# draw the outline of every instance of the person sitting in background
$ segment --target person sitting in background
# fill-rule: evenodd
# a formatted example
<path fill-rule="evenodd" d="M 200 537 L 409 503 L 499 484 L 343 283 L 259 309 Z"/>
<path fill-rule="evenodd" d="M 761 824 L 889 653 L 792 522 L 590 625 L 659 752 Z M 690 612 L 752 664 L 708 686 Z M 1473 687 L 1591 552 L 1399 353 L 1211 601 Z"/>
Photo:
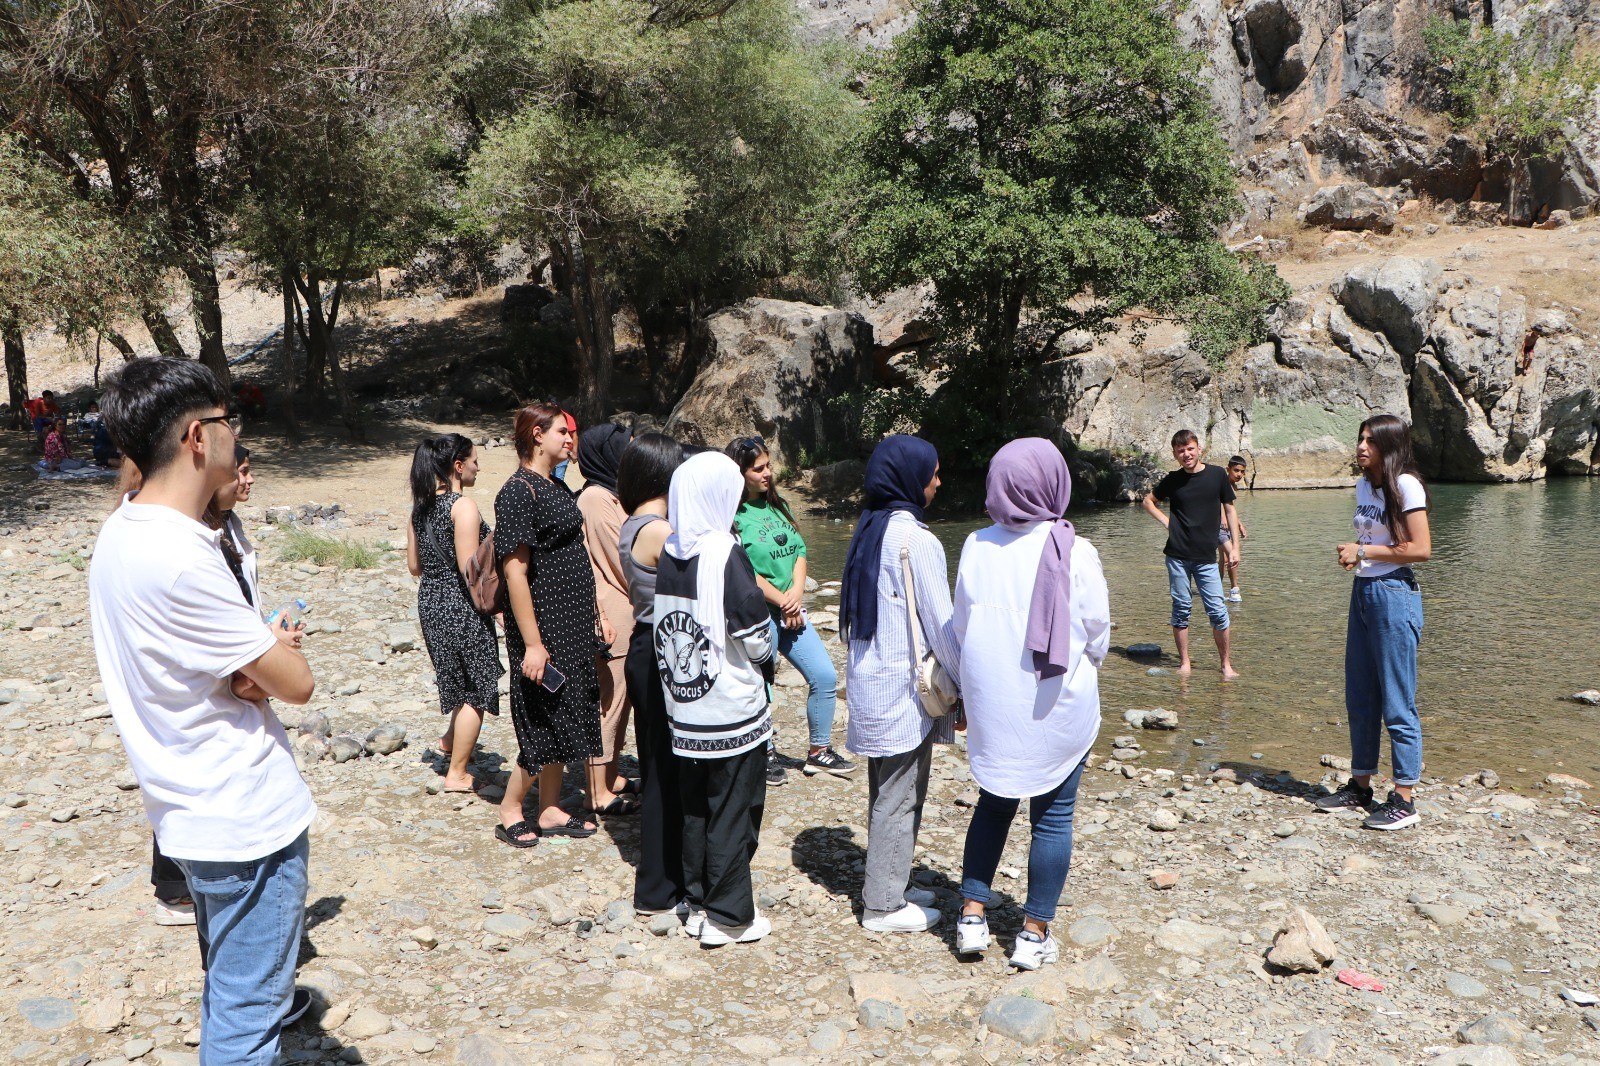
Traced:
<path fill-rule="evenodd" d="M 73 457 L 65 419 L 57 418 L 45 438 L 44 447 L 44 460 L 47 469 L 53 471 L 69 471 L 79 469 L 85 464 Z"/>
<path fill-rule="evenodd" d="M 93 459 L 96 465 L 105 468 L 117 466 L 122 458 L 121 452 L 117 448 L 103 419 L 96 419 L 92 424 L 91 450 Z"/>
<path fill-rule="evenodd" d="M 242 413 L 254 418 L 258 418 L 264 415 L 266 410 L 266 398 L 263 390 L 260 385 L 253 382 L 246 381 L 239 384 L 235 393 L 235 400 L 236 408 Z"/>
<path fill-rule="evenodd" d="M 54 420 L 62 413 L 53 391 L 45 389 L 40 396 L 25 402 L 24 409 L 31 421 L 36 440 L 36 447 L 42 448 Z"/>

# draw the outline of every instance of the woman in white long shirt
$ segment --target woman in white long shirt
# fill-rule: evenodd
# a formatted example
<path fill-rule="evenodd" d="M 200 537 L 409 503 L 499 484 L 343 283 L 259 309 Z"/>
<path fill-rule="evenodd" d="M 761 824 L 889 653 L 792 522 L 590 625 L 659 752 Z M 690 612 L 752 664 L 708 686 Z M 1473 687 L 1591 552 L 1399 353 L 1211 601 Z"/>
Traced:
<path fill-rule="evenodd" d="M 916 646 L 931 651 L 954 680 L 960 670 L 950 620 L 952 611 L 945 551 L 922 521 L 939 485 L 937 452 L 928 441 L 897 434 L 879 442 L 867 464 L 864 484 L 866 503 L 846 558 L 841 595 L 841 631 L 847 642 L 848 749 L 867 759 L 869 790 L 868 840 L 862 918 L 863 927 L 876 932 L 918 932 L 934 927 L 941 919 L 932 891 L 908 886 L 916 840 L 927 793 L 933 743 L 953 740 L 950 716 L 936 722 L 923 711 L 916 693 L 917 656 L 913 650 L 911 626 L 917 624 Z M 907 565 L 913 574 L 909 590 L 905 578 Z M 917 611 L 908 610 L 913 593 Z"/>
<path fill-rule="evenodd" d="M 994 525 L 970 534 L 962 551 L 955 595 L 953 629 L 960 648 L 960 673 L 969 731 L 968 748 L 971 771 L 980 787 L 964 850 L 962 893 L 965 901 L 956 934 L 959 953 L 981 953 L 991 942 L 985 911 L 992 898 L 991 884 L 1013 819 L 1021 800 L 1028 800 L 1032 834 L 1024 928 L 1017 937 L 1010 964 L 1029 971 L 1058 960 L 1059 952 L 1049 930 L 1070 864 L 1073 814 L 1082 769 L 1101 722 L 1097 672 L 1108 649 L 1110 625 L 1107 589 L 1097 551 L 1062 518 L 1070 500 L 1071 480 L 1064 460 L 1053 444 L 1040 438 L 1023 438 L 1004 446 L 990 463 L 985 504 Z"/>

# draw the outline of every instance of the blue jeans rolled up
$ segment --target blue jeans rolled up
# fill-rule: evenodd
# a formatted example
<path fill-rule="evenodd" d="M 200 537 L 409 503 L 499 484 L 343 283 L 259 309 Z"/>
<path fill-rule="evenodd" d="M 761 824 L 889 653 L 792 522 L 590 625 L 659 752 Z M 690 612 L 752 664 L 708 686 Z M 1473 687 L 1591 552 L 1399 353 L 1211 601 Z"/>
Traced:
<path fill-rule="evenodd" d="M 1190 578 L 1199 589 L 1204 609 L 1214 630 L 1228 630 L 1230 622 L 1218 565 L 1214 560 L 1209 562 L 1178 559 L 1167 555 L 1166 560 L 1172 601 L 1171 626 L 1175 629 L 1188 629 L 1192 605 Z"/>
<path fill-rule="evenodd" d="M 1345 662 L 1345 698 L 1351 738 L 1353 776 L 1375 775 L 1379 763 L 1381 733 L 1388 729 L 1394 780 L 1397 785 L 1416 785 L 1422 771 L 1422 739 L 1420 718 L 1416 705 L 1417 653 L 1424 621 L 1420 590 L 1409 567 L 1379 578 L 1354 578 L 1349 605 Z"/>

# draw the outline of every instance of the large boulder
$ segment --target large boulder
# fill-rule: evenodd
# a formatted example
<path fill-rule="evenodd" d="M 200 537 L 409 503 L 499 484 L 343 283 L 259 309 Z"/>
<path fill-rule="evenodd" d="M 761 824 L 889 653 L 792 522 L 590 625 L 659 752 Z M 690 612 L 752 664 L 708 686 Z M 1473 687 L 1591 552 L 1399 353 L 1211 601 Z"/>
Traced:
<path fill-rule="evenodd" d="M 1308 226 L 1325 226 L 1335 230 L 1392 232 L 1396 220 L 1396 210 L 1392 204 L 1368 185 L 1358 182 L 1346 182 L 1319 189 L 1299 208 L 1298 216 L 1301 223 Z"/>
<path fill-rule="evenodd" d="M 1396 257 L 1363 264 L 1352 270 L 1333 286 L 1333 294 L 1356 321 L 1369 328 L 1383 333 L 1391 345 L 1405 357 L 1415 354 L 1427 338 L 1443 270 L 1437 260 Z"/>
<path fill-rule="evenodd" d="M 873 374 L 872 329 L 862 316 L 836 308 L 770 299 L 752 299 L 708 317 L 697 328 L 704 329 L 704 356 L 699 373 L 670 415 L 665 431 L 679 439 L 720 449 L 739 436 L 762 435 L 779 465 L 798 465 L 803 451 L 811 459 L 848 452 L 853 446 L 844 398 L 869 384 Z"/>
<path fill-rule="evenodd" d="M 1302 139 L 1306 147 L 1317 154 L 1322 178 L 1342 176 L 1379 186 L 1395 186 L 1407 181 L 1414 192 L 1459 201 L 1473 199 L 1483 179 L 1483 153 L 1476 143 L 1456 133 L 1439 143 L 1425 130 L 1361 100 L 1347 101 L 1312 124 Z"/>

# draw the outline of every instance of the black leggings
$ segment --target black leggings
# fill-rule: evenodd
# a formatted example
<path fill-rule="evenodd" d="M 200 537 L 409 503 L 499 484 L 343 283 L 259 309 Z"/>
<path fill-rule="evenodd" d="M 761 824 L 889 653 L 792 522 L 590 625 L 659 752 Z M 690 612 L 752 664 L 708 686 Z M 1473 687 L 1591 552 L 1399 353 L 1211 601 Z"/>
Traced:
<path fill-rule="evenodd" d="M 677 905 L 685 896 L 682 856 L 683 816 L 679 794 L 678 757 L 674 755 L 650 626 L 637 625 L 631 637 L 624 670 L 627 692 L 634 711 L 634 724 L 641 778 L 640 849 L 633 903 L 637 909 L 664 912 Z"/>

